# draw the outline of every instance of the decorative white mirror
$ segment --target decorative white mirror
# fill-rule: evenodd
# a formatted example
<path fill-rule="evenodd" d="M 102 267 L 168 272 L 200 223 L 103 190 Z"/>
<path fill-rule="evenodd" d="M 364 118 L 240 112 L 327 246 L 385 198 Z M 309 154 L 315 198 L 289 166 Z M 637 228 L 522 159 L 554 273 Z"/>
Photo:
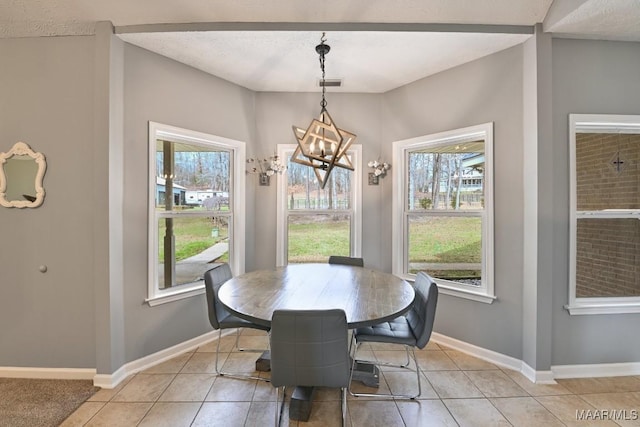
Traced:
<path fill-rule="evenodd" d="M 34 152 L 25 142 L 17 142 L 9 151 L 0 153 L 0 205 L 7 207 L 12 207 L 23 208 L 27 207 L 34 208 L 39 206 L 43 203 L 45 192 L 43 185 L 43 179 L 46 169 L 46 160 L 42 153 Z"/>

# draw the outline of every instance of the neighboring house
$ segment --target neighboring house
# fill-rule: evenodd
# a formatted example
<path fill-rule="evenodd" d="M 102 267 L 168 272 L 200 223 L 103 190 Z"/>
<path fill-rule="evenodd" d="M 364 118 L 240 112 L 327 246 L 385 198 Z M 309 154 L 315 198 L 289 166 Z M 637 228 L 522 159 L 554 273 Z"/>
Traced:
<path fill-rule="evenodd" d="M 188 193 L 186 190 L 186 188 L 177 184 L 173 184 L 173 205 L 183 205 L 187 203 L 187 197 Z M 166 180 L 160 177 L 156 177 L 156 205 L 160 205 L 165 203 L 166 191 Z"/>
<path fill-rule="evenodd" d="M 228 192 L 217 191 L 209 190 L 187 190 L 185 196 L 186 204 L 189 205 L 195 205 L 193 206 L 201 205 L 208 199 L 218 199 L 217 203 L 228 204 L 228 200 L 229 196 Z"/>

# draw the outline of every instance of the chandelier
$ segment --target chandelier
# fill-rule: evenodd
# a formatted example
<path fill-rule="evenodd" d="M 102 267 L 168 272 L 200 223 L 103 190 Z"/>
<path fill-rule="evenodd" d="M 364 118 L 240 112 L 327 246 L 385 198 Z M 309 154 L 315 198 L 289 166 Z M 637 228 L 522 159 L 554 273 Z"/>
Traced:
<path fill-rule="evenodd" d="M 355 134 L 338 128 L 327 110 L 325 78 L 325 55 L 330 51 L 330 46 L 325 44 L 326 38 L 323 32 L 319 45 L 314 48 L 319 55 L 322 77 L 321 81 L 322 93 L 321 110 L 318 118 L 313 120 L 306 130 L 293 125 L 293 131 L 298 143 L 290 161 L 312 167 L 322 189 L 324 189 L 330 174 L 334 167 L 340 167 L 353 171 L 354 167 L 346 153 L 350 146 L 356 138 Z"/>

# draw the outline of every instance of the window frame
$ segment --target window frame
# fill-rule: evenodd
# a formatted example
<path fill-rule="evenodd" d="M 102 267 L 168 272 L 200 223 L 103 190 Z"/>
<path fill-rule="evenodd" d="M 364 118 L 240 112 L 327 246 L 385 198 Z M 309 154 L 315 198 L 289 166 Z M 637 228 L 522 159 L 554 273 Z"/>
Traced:
<path fill-rule="evenodd" d="M 570 192 L 569 211 L 570 209 L 569 276 L 568 304 L 564 308 L 572 315 L 616 314 L 631 313 L 640 313 L 640 296 L 630 297 L 596 297 L 592 298 L 576 296 L 577 256 L 577 222 L 579 218 L 624 219 L 635 218 L 640 220 L 640 208 L 632 211 L 627 210 L 583 211 L 577 211 L 576 139 L 576 133 L 629 133 L 640 134 L 640 115 L 579 114 L 569 114 L 569 149 L 570 177 L 569 182 Z"/>
<path fill-rule="evenodd" d="M 157 210 L 155 201 L 156 181 L 156 141 L 160 139 L 197 145 L 214 146 L 230 152 L 230 177 L 229 212 L 224 212 L 223 216 L 229 217 L 229 263 L 234 274 L 242 274 L 245 270 L 244 244 L 245 240 L 245 179 L 244 166 L 246 159 L 246 146 L 245 142 L 155 122 L 149 120 L 148 127 L 148 204 L 148 293 L 146 301 L 151 307 L 205 293 L 203 280 L 187 285 L 182 285 L 173 289 L 163 290 L 159 289 L 157 281 L 158 275 L 158 243 L 160 238 L 157 225 L 160 218 L 168 216 Z M 195 215 L 184 212 L 174 212 L 171 217 L 176 218 L 202 215 Z"/>
<path fill-rule="evenodd" d="M 361 257 L 362 245 L 362 144 L 352 144 L 347 152 L 352 155 L 352 164 L 354 168 L 352 179 L 352 205 L 350 227 L 350 257 Z M 276 266 L 281 267 L 287 265 L 288 257 L 288 219 L 289 211 L 287 203 L 288 176 L 285 171 L 278 179 L 276 199 L 277 209 L 276 217 L 277 221 L 276 228 Z M 298 144 L 277 144 L 277 155 L 286 163 L 288 157 L 296 148 Z M 292 213 L 296 215 L 315 214 L 345 214 L 348 210 L 296 210 Z"/>
<path fill-rule="evenodd" d="M 433 146 L 445 145 L 481 137 L 485 140 L 484 210 L 467 216 L 480 216 L 482 220 L 482 285 L 478 287 L 441 279 L 435 279 L 441 292 L 445 294 L 490 304 L 497 298 L 494 289 L 494 206 L 493 183 L 494 173 L 493 158 L 493 122 L 481 124 L 393 142 L 393 177 L 392 220 L 392 274 L 410 281 L 415 280 L 415 275 L 408 272 L 408 256 L 409 244 L 408 227 L 409 217 L 413 215 L 424 215 L 422 211 L 409 211 L 406 195 L 408 194 L 409 173 L 408 158 L 409 152 Z M 455 211 L 444 210 L 440 213 L 449 213 L 453 216 Z M 429 210 L 429 214 L 436 215 Z"/>

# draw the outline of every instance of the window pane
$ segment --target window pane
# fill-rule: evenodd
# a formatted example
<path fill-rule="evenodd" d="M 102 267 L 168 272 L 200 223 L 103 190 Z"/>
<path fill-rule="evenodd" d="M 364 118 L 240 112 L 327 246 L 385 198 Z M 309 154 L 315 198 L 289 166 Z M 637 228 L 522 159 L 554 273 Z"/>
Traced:
<path fill-rule="evenodd" d="M 350 256 L 350 215 L 336 215 L 320 214 L 318 215 L 289 215 L 288 224 L 288 263 L 327 262 L 330 255 Z"/>
<path fill-rule="evenodd" d="M 409 273 L 415 274 L 420 271 L 425 271 L 433 277 L 474 285 L 481 285 L 482 255 L 482 219 L 478 217 L 454 216 L 456 217 L 421 215 L 411 215 L 408 222 L 409 258 Z"/>
<path fill-rule="evenodd" d="M 196 208 L 204 208 L 208 210 L 228 210 L 229 206 L 230 166 L 231 157 L 230 152 L 213 147 L 206 147 L 193 144 L 156 140 L 156 206 L 161 210 L 178 210 Z M 167 194 L 173 194 L 168 199 Z"/>
<path fill-rule="evenodd" d="M 410 152 L 408 158 L 408 210 L 430 209 L 439 210 L 478 210 L 484 208 L 484 141 L 461 142 L 429 148 L 422 150 Z"/>
<path fill-rule="evenodd" d="M 160 218 L 158 222 L 158 283 L 160 289 L 192 283 L 203 279 L 203 273 L 211 268 L 211 262 L 228 262 L 228 231 L 228 217 L 196 217 Z M 175 252 L 175 267 L 170 255 Z"/>
<path fill-rule="evenodd" d="M 640 156 L 640 135 L 634 134 L 576 133 L 576 181 L 577 210 L 632 209 L 640 209 L 640 170 L 637 166 Z"/>
<path fill-rule="evenodd" d="M 291 161 L 289 155 L 287 166 L 287 180 L 288 184 L 287 193 L 288 197 L 287 204 L 289 210 L 327 209 L 336 210 L 347 210 L 351 209 L 351 180 L 352 172 L 346 169 L 337 167 L 332 170 L 325 188 L 321 189 L 315 174 L 313 168 L 297 163 Z"/>
<path fill-rule="evenodd" d="M 577 224 L 576 276 L 576 297 L 619 297 L 640 296 L 640 268 L 637 261 L 640 257 L 640 221 L 636 219 L 578 219 Z"/>

